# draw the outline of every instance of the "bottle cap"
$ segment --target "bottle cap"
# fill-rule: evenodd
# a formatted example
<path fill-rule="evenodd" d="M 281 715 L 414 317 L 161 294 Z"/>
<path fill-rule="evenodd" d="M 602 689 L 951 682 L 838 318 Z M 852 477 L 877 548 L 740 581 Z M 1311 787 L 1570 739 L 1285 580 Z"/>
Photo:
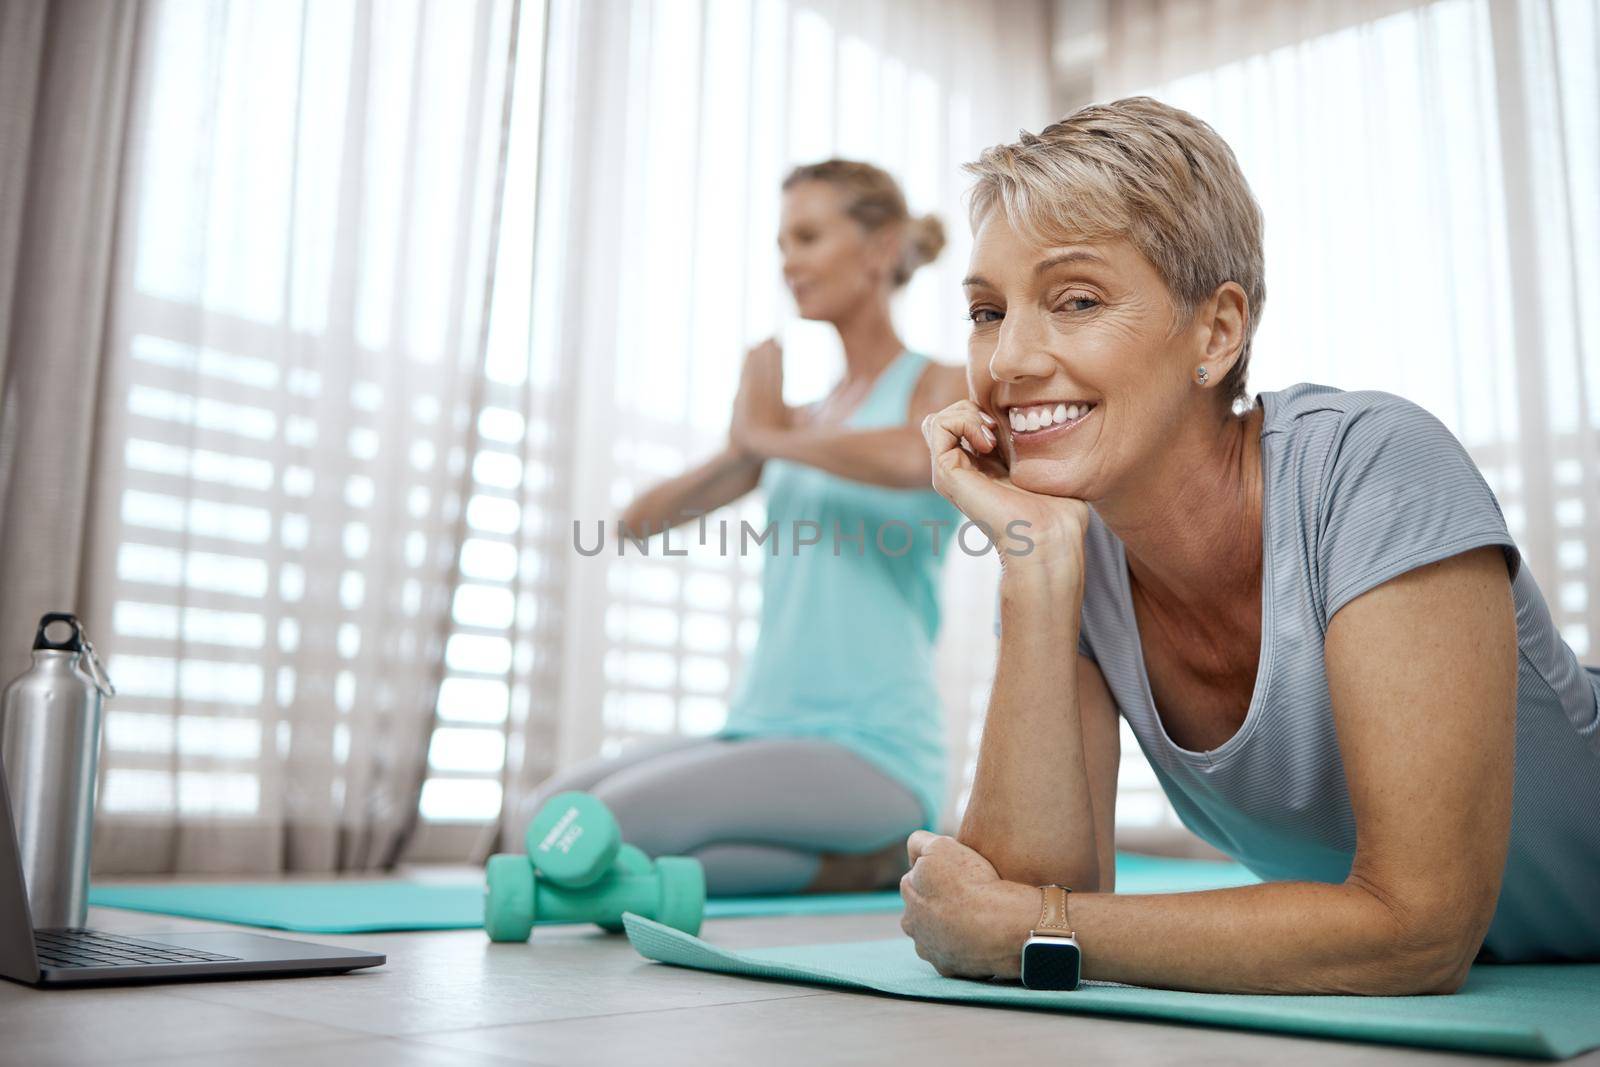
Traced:
<path fill-rule="evenodd" d="M 83 652 L 83 634 L 80 622 L 74 614 L 59 612 L 50 612 L 41 617 L 33 646 L 33 650 L 49 650 L 75 652 Z M 64 623 L 71 628 L 70 636 L 60 641 L 52 639 L 49 632 L 51 627 L 58 623 Z"/>
<path fill-rule="evenodd" d="M 33 646 L 34 650 L 50 650 L 83 654 L 90 678 L 96 687 L 106 697 L 114 696 L 116 691 L 105 671 L 93 646 L 75 615 L 62 612 L 50 612 L 41 617 Z M 53 640 L 47 631 L 55 623 L 63 623 L 71 627 L 70 637 L 60 641 Z"/>

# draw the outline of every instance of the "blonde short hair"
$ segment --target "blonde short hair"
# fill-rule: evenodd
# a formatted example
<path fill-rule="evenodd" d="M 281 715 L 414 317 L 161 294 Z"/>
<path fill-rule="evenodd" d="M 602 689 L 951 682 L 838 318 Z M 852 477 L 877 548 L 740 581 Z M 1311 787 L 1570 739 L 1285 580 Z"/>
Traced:
<path fill-rule="evenodd" d="M 877 166 L 864 162 L 834 158 L 818 163 L 796 166 L 781 184 L 785 191 L 802 182 L 815 181 L 828 183 L 845 194 L 845 211 L 869 233 L 887 225 L 902 225 L 905 236 L 901 257 L 892 279 L 896 288 L 904 286 L 919 267 L 936 259 L 946 244 L 944 226 L 934 214 L 912 218 L 899 185 L 891 175 Z"/>
<path fill-rule="evenodd" d="M 1126 238 L 1151 262 L 1169 289 L 1185 322 L 1223 282 L 1237 282 L 1248 298 L 1248 320 L 1241 354 L 1220 385 L 1223 395 L 1236 403 L 1249 400 L 1245 386 L 1252 340 L 1265 300 L 1262 213 L 1230 147 L 1212 127 L 1191 114 L 1147 97 L 1131 97 L 1107 104 L 1087 106 L 1035 135 L 1023 131 L 1018 142 L 989 148 L 964 168 L 978 179 L 969 196 L 973 230 L 998 206 L 1017 231 L 1051 243 Z"/>

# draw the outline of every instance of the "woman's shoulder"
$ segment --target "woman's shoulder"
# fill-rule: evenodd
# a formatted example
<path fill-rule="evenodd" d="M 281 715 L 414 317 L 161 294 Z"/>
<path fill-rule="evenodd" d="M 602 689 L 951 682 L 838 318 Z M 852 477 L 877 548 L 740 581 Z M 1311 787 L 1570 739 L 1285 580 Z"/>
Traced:
<path fill-rule="evenodd" d="M 935 413 L 967 396 L 965 368 L 959 365 L 945 363 L 919 353 L 912 354 L 922 364 L 909 398 L 908 415 L 913 422 L 919 422 L 925 415 Z"/>
<path fill-rule="evenodd" d="M 1512 577 L 1520 563 L 1499 504 L 1467 450 L 1444 423 L 1422 406 L 1401 396 L 1379 391 L 1346 391 L 1308 384 L 1261 396 L 1265 411 L 1263 447 L 1278 434 L 1266 457 L 1276 530 L 1282 536 L 1292 525 L 1302 532 L 1292 543 L 1312 561 L 1306 572 L 1319 576 L 1324 621 L 1356 595 L 1409 569 L 1490 543 L 1504 548 Z"/>
<path fill-rule="evenodd" d="M 1260 394 L 1265 410 L 1262 432 L 1263 443 L 1272 442 L 1280 464 L 1299 467 L 1302 480 L 1325 493 L 1355 484 L 1392 486 L 1395 482 L 1410 483 L 1444 469 L 1475 480 L 1482 477 L 1466 447 L 1442 420 L 1420 404 L 1399 395 L 1375 390 L 1349 391 L 1305 384 L 1271 394 Z"/>
<path fill-rule="evenodd" d="M 1258 394 L 1258 403 L 1264 410 L 1262 435 L 1326 432 L 1347 432 L 1355 428 L 1363 432 L 1403 430 L 1422 431 L 1434 435 L 1441 431 L 1453 440 L 1453 436 L 1439 419 L 1420 405 L 1399 395 L 1377 390 L 1347 390 L 1311 383 L 1301 383 L 1282 390 Z"/>
<path fill-rule="evenodd" d="M 1292 466 L 1303 488 L 1324 494 L 1344 485 L 1407 481 L 1440 465 L 1477 474 L 1475 464 L 1456 436 L 1439 418 L 1414 401 L 1395 394 L 1374 390 L 1351 391 L 1305 383 L 1277 392 L 1258 394 L 1264 412 L 1261 435 L 1264 446 L 1270 443 L 1280 472 Z"/>
<path fill-rule="evenodd" d="M 917 380 L 919 384 L 934 382 L 947 386 L 957 387 L 965 395 L 966 370 L 964 364 L 947 362 L 925 353 L 910 351 L 909 357 L 916 367 Z"/>

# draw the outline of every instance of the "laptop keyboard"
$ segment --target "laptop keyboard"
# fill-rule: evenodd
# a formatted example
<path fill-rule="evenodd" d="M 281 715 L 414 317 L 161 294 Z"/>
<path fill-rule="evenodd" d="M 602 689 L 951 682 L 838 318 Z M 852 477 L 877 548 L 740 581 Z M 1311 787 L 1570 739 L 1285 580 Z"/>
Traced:
<path fill-rule="evenodd" d="M 145 941 L 93 931 L 92 930 L 35 930 L 34 935 L 40 965 L 55 967 L 101 967 L 236 961 L 241 957 L 204 952 L 187 947 Z"/>

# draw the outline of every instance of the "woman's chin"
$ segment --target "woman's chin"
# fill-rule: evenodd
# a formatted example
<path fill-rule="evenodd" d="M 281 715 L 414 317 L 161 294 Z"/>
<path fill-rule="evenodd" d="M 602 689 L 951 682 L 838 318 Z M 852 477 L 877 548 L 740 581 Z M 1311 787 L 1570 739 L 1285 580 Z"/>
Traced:
<path fill-rule="evenodd" d="M 1017 488 L 1040 495 L 1068 498 L 1087 499 L 1084 495 L 1086 488 L 1081 478 L 1074 475 L 1070 468 L 1073 464 L 1067 461 L 1044 458 L 1018 458 L 1011 461 L 1009 472 L 1010 481 Z"/>

